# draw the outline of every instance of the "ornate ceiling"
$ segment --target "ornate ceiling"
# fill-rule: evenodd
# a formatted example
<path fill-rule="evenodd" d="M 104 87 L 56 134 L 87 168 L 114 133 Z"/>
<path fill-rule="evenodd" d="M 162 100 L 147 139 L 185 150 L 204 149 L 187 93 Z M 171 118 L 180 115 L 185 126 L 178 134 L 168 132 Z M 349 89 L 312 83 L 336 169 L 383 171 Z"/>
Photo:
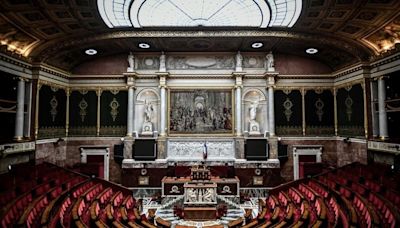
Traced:
<path fill-rule="evenodd" d="M 97 10 L 97 0 L 2 0 L 0 7 L 0 37 L 1 51 L 35 62 L 45 62 L 69 71 L 78 64 L 90 59 L 119 53 L 127 53 L 131 50 L 138 52 L 149 51 L 165 51 L 169 52 L 184 51 L 269 51 L 308 57 L 325 63 L 335 70 L 354 63 L 371 60 L 399 50 L 400 36 L 400 1 L 396 0 L 303 0 L 303 11 L 293 28 L 275 28 L 259 29 L 241 28 L 234 31 L 223 28 L 216 28 L 210 29 L 204 28 L 172 29 L 110 29 L 104 24 Z M 83 51 L 88 48 L 94 48 L 98 50 L 97 56 L 87 56 Z M 319 49 L 318 53 L 312 56 L 305 53 L 305 48 L 314 47 Z M 264 42 L 264 47 L 256 50 L 251 48 L 251 44 L 256 41 Z M 144 50 L 137 47 L 139 42 L 148 42 L 152 48 Z"/>

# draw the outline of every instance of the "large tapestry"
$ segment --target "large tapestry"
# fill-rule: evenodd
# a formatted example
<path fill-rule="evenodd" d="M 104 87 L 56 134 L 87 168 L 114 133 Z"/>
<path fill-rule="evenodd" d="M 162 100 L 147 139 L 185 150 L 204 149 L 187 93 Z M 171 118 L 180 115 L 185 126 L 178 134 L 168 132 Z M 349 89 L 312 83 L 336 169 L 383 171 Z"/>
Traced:
<path fill-rule="evenodd" d="M 170 98 L 169 111 L 170 115 L 169 122 L 169 134 L 232 134 L 233 113 L 232 108 L 232 90 L 172 90 L 170 93 Z"/>

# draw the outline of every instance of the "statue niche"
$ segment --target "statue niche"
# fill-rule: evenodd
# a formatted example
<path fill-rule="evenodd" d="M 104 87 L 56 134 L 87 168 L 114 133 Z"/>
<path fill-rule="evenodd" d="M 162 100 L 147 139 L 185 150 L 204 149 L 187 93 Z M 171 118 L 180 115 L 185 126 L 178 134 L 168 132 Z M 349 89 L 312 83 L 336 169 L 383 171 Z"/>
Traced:
<path fill-rule="evenodd" d="M 156 128 L 157 120 L 157 116 L 158 98 L 154 91 L 150 90 L 147 89 L 139 93 L 138 98 L 138 102 L 136 115 L 139 126 L 141 125 L 141 135 L 152 135 Z"/>
<path fill-rule="evenodd" d="M 152 135 L 153 133 L 152 116 L 153 118 L 154 108 L 152 102 L 145 100 L 144 103 L 144 122 L 142 128 L 142 135 Z"/>
<path fill-rule="evenodd" d="M 262 123 L 264 122 L 264 118 L 263 118 L 266 108 L 266 103 L 265 96 L 258 90 L 253 89 L 245 93 L 244 100 L 245 110 L 244 108 L 246 121 L 245 122 L 248 126 L 248 131 L 250 136 L 256 136 L 261 135 L 262 127 Z"/>
<path fill-rule="evenodd" d="M 250 104 L 249 113 L 249 134 L 252 135 L 257 135 L 261 134 L 260 131 L 260 126 L 258 122 L 256 120 L 258 104 L 258 101 L 253 101 L 251 105 Z"/>

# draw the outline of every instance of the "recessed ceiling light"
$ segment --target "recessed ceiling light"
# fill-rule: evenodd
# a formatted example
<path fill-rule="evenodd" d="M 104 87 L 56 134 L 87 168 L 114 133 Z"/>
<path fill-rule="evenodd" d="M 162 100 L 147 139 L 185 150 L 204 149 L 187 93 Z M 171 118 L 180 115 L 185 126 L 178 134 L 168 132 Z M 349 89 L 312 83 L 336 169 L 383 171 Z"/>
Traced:
<path fill-rule="evenodd" d="M 88 55 L 93 55 L 97 54 L 97 50 L 93 49 L 89 49 L 85 50 L 85 53 Z"/>
<path fill-rule="evenodd" d="M 251 46 L 251 47 L 257 49 L 255 48 L 259 48 L 263 47 L 263 43 L 259 42 L 254 42 Z"/>
<path fill-rule="evenodd" d="M 309 54 L 316 54 L 318 51 L 318 49 L 314 48 L 308 48 L 308 50 L 307 48 L 305 52 Z"/>
<path fill-rule="evenodd" d="M 140 43 L 138 44 L 139 48 L 146 49 L 150 48 L 150 45 L 147 43 Z"/>

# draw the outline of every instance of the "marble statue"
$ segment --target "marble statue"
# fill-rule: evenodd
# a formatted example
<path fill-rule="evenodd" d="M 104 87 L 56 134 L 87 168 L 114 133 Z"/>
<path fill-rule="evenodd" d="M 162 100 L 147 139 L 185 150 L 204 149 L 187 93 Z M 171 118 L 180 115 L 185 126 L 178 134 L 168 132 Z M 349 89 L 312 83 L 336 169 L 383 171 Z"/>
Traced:
<path fill-rule="evenodd" d="M 152 122 L 151 122 L 153 115 L 154 109 L 152 104 L 146 100 L 145 99 L 144 116 L 144 121 L 142 129 L 142 135 L 149 135 L 153 134 L 152 127 Z"/>
<path fill-rule="evenodd" d="M 159 72 L 166 72 L 166 57 L 164 53 L 165 52 L 162 52 L 160 57 L 159 60 L 160 61 Z"/>
<path fill-rule="evenodd" d="M 236 55 L 236 66 L 235 71 L 239 71 L 238 72 L 242 71 L 242 64 L 243 58 L 241 54 L 240 55 L 240 51 L 238 51 Z"/>
<path fill-rule="evenodd" d="M 273 72 L 275 71 L 274 62 L 274 57 L 272 53 L 272 51 L 270 51 L 266 56 L 266 60 L 265 67 L 268 72 Z"/>
<path fill-rule="evenodd" d="M 211 188 L 207 189 L 205 189 L 205 191 L 203 195 L 203 202 L 213 202 L 214 200 L 214 190 Z"/>
<path fill-rule="evenodd" d="M 132 52 L 130 52 L 127 59 L 128 61 L 128 65 L 127 72 L 133 72 L 134 70 L 134 56 Z"/>
<path fill-rule="evenodd" d="M 145 100 L 145 122 L 151 122 L 151 121 L 153 114 L 154 108 L 153 110 L 153 105 Z"/>
<path fill-rule="evenodd" d="M 253 102 L 250 106 L 249 115 L 250 113 L 250 119 L 251 121 L 255 121 L 256 119 L 258 104 L 258 102 Z"/>
<path fill-rule="evenodd" d="M 260 131 L 259 123 L 256 120 L 258 104 L 258 101 L 253 101 L 250 106 L 249 111 L 249 135 L 259 135 L 261 134 Z"/>
<path fill-rule="evenodd" d="M 197 190 L 196 190 L 192 188 L 188 188 L 186 192 L 187 196 L 187 202 L 197 202 L 198 198 L 197 199 L 198 193 L 197 195 Z"/>

